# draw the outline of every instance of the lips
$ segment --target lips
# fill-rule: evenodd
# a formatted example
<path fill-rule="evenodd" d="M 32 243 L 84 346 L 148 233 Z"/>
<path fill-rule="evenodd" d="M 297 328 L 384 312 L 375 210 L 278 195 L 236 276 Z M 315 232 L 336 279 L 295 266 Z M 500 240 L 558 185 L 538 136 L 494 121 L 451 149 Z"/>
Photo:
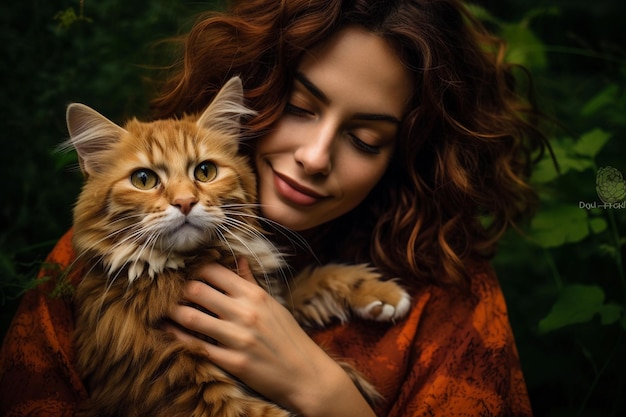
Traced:
<path fill-rule="evenodd" d="M 310 206 L 327 197 L 313 190 L 298 183 L 292 179 L 274 171 L 274 183 L 276 190 L 281 197 L 291 203 L 304 206 Z"/>

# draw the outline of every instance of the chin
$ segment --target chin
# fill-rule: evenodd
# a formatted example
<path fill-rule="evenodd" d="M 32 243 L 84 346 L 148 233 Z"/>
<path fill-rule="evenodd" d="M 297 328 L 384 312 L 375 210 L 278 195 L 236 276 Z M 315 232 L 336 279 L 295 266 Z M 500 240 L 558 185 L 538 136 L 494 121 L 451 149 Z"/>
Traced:
<path fill-rule="evenodd" d="M 206 234 L 196 228 L 186 227 L 178 231 L 177 231 L 175 235 L 163 240 L 162 246 L 164 250 L 176 252 L 187 252 L 199 248 L 206 240 Z"/>

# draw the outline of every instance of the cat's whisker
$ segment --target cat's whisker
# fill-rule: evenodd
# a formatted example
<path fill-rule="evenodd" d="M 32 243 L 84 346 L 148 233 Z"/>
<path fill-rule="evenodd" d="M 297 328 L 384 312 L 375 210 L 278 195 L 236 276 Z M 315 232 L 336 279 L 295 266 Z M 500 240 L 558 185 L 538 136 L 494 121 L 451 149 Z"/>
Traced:
<path fill-rule="evenodd" d="M 230 224 L 231 228 L 225 226 L 230 222 L 225 222 L 225 225 L 220 225 L 219 229 L 217 232 L 221 240 L 226 244 L 233 255 L 237 252 L 242 252 L 240 251 L 235 251 L 232 247 L 232 242 L 228 237 L 232 238 L 246 249 L 246 251 L 261 269 L 261 271 L 268 293 L 273 296 L 277 296 L 271 284 L 272 280 L 272 275 L 266 267 L 262 258 L 258 256 L 256 248 L 251 247 L 249 243 L 244 239 L 241 238 L 238 234 L 233 232 L 233 229 L 238 229 L 253 236 L 252 242 L 257 235 L 251 232 L 249 228 L 244 228 L 235 224 L 236 225 Z M 282 268 L 277 269 L 273 266 L 271 272 L 276 271 L 285 282 L 289 282 L 286 277 Z M 280 259 L 281 259 L 281 263 L 286 264 L 282 261 L 282 256 L 278 253 L 272 254 Z M 267 239 L 264 236 L 263 239 Z"/>
<path fill-rule="evenodd" d="M 258 256 L 255 253 L 245 242 L 245 241 L 235 234 L 228 228 L 224 226 L 220 225 L 215 231 L 218 237 L 226 246 L 231 253 L 235 261 L 235 267 L 238 268 L 237 261 L 237 256 L 239 251 L 235 251 L 232 246 L 231 243 L 224 233 L 224 232 L 233 237 L 246 248 L 248 253 L 256 262 L 256 264 L 260 266 L 263 275 L 267 290 L 270 295 L 274 296 L 272 288 L 270 282 L 269 275 Z"/>
<path fill-rule="evenodd" d="M 265 234 L 255 228 L 251 227 L 247 222 L 234 218 L 232 215 L 226 218 L 224 224 L 230 227 L 231 229 L 236 230 L 248 236 L 252 241 L 259 240 L 263 240 L 271 247 L 273 247 L 273 243 L 269 240 Z M 289 279 L 286 274 L 285 269 L 291 270 L 291 268 L 287 263 L 283 262 L 283 266 L 274 273 L 279 275 L 282 281 L 286 285 L 288 293 L 291 293 L 289 286 Z M 284 254 L 281 253 L 277 254 L 281 260 L 284 260 Z M 233 235 L 237 238 L 239 236 Z M 267 279 L 267 273 L 265 277 Z"/>
<path fill-rule="evenodd" d="M 240 231 L 253 238 L 257 238 L 262 239 L 269 243 L 271 243 L 269 239 L 260 231 L 256 229 L 251 227 L 247 222 L 238 219 L 232 216 L 225 218 L 224 224 L 229 226 L 236 227 L 238 231 Z"/>
<path fill-rule="evenodd" d="M 314 252 L 306 240 L 298 233 L 286 227 L 275 221 L 266 218 L 254 213 L 237 212 L 224 211 L 228 215 L 235 215 L 243 217 L 247 217 L 255 220 L 262 224 L 270 225 L 272 230 L 278 233 L 285 238 L 295 246 L 305 250 L 313 256 L 315 260 L 319 262 Z M 258 211 L 260 204 L 230 204 L 221 206 L 223 209 L 236 208 L 253 208 Z"/>
<path fill-rule="evenodd" d="M 254 236 L 261 237 L 265 239 L 269 242 L 264 233 L 256 228 L 250 226 L 249 222 L 242 220 L 236 219 L 239 217 L 252 219 L 258 221 L 263 220 L 260 216 L 253 214 L 243 212 L 235 211 L 229 211 L 225 210 L 224 212 L 229 220 L 238 222 L 238 224 L 243 225 L 246 229 L 254 232 Z"/>
<path fill-rule="evenodd" d="M 142 408 L 172 415 L 171 400 L 161 394 L 164 381 L 177 381 L 166 388 L 172 395 L 191 405 L 205 400 L 217 381 L 220 398 L 226 393 L 231 396 L 219 401 L 240 407 L 243 394 L 237 381 L 232 381 L 233 396 L 223 389 L 225 376 L 220 372 L 218 378 L 213 378 L 212 371 L 215 367 L 206 356 L 184 350 L 164 339 L 160 324 L 179 300 L 187 273 L 205 261 L 196 256 L 207 250 L 237 261 L 240 256 L 246 256 L 260 284 L 271 294 L 282 298 L 286 289 L 293 302 L 283 304 L 294 306 L 298 295 L 291 292 L 288 267 L 281 252 L 271 241 L 269 231 L 312 253 L 306 241 L 299 234 L 257 215 L 259 205 L 254 203 L 255 175 L 248 159 L 240 152 L 241 117 L 251 116 L 254 112 L 244 107 L 241 81 L 232 81 L 221 99 L 211 106 L 198 118 L 185 117 L 179 120 L 164 120 L 146 124 L 134 119 L 121 127 L 85 106 L 76 104 L 69 107 L 67 118 L 72 143 L 81 159 L 81 166 L 87 174 L 85 185 L 75 209 L 75 245 L 83 276 L 76 293 L 76 351 L 77 367 L 88 384 L 100 388 L 91 393 L 94 404 L 107 404 L 107 408 L 125 415 L 144 415 Z M 181 213 L 170 206 L 189 197 L 191 189 L 200 199 L 196 207 L 205 207 L 205 212 L 189 211 L 188 224 L 181 223 Z M 200 180 L 198 172 L 222 166 L 229 166 L 218 186 Z M 128 383 L 140 387 L 131 394 L 142 401 L 126 400 Z M 210 206 L 206 200 L 229 199 L 227 204 Z M 248 201 L 233 202 L 243 194 Z M 111 179 L 127 184 L 118 188 Z M 129 166 L 135 167 L 133 173 L 128 175 Z M 166 378 L 155 378 L 155 371 Z M 152 180 L 160 186 L 151 188 Z M 100 415 L 94 407 L 92 415 Z"/>
<path fill-rule="evenodd" d="M 262 273 L 266 291 L 272 296 L 274 297 L 278 296 L 274 292 L 273 288 L 271 284 L 271 280 L 270 276 L 268 272 L 259 258 L 249 247 L 248 253 L 260 268 Z M 221 227 L 216 232 L 222 242 L 226 245 L 233 256 L 235 260 L 235 267 L 238 268 L 237 261 L 237 251 L 232 248 L 231 243 L 222 231 L 226 232 L 229 235 L 234 237 L 242 244 L 247 247 L 244 241 L 234 234 L 232 232 L 229 228 Z M 256 280 L 260 278 L 255 275 Z"/>
<path fill-rule="evenodd" d="M 126 235 L 129 229 L 136 228 L 135 233 L 141 231 L 138 229 L 136 224 L 132 224 L 120 229 L 112 231 L 111 233 L 105 235 L 101 238 L 91 243 L 88 247 L 89 250 L 95 249 L 101 244 L 106 241 L 110 241 L 114 239 L 119 235 L 125 235 Z M 115 241 L 112 247 L 117 247 L 124 241 Z M 109 225 L 113 225 L 117 221 L 109 223 Z M 135 217 L 140 217 L 139 215 Z M 125 236 L 126 240 L 127 236 Z"/>
<path fill-rule="evenodd" d="M 267 237 L 265 233 L 255 228 L 250 226 L 247 221 L 237 219 L 235 216 L 231 215 L 226 219 L 224 223 L 230 227 L 236 229 L 240 232 L 245 234 L 253 240 L 257 240 L 258 239 L 262 240 L 271 246 L 274 246 L 273 242 Z M 281 257 L 285 256 L 282 252 L 280 255 Z"/>
<path fill-rule="evenodd" d="M 98 240 L 92 243 L 85 249 L 90 250 L 98 251 L 99 246 L 106 242 L 113 242 L 108 253 L 116 253 L 124 246 L 130 247 L 126 251 L 131 258 L 126 260 L 119 265 L 110 263 L 113 262 L 101 254 L 100 259 L 104 259 L 104 264 L 109 266 L 109 273 L 114 270 L 121 269 L 125 265 L 135 262 L 140 258 L 135 249 L 141 247 L 141 241 L 146 239 L 146 235 L 149 239 L 153 234 L 147 234 L 135 224 L 133 224 L 107 234 Z"/>
<path fill-rule="evenodd" d="M 260 239 L 264 241 L 269 245 L 274 245 L 263 233 L 256 229 L 251 227 L 246 221 L 239 220 L 233 217 L 227 217 L 224 222 L 224 226 L 225 225 L 240 232 L 244 234 L 252 239 Z"/>
<path fill-rule="evenodd" d="M 132 263 L 137 266 L 141 262 L 141 269 L 143 269 L 147 259 L 150 260 L 156 257 L 165 256 L 167 260 L 173 251 L 173 244 L 171 244 L 167 247 L 158 249 L 157 255 L 153 255 L 156 250 L 157 252 L 156 246 L 160 241 L 163 234 L 163 227 L 159 224 L 151 224 L 142 230 L 142 234 L 146 236 L 141 241 L 137 243 L 138 249 Z M 150 268 L 149 271 L 150 276 L 152 276 L 153 272 Z"/>

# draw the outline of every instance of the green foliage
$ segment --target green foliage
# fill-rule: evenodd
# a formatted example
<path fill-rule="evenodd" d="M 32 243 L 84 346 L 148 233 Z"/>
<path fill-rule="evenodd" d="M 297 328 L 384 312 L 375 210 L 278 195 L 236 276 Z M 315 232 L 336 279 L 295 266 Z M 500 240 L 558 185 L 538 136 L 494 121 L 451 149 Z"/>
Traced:
<path fill-rule="evenodd" d="M 569 325 L 590 322 L 598 314 L 601 318 L 600 325 L 609 325 L 619 321 L 622 316 L 624 311 L 623 307 L 614 303 L 609 303 L 605 304 L 605 295 L 604 291 L 601 287 L 594 285 L 587 285 L 573 284 L 562 288 L 556 301 L 548 315 L 538 322 L 538 329 L 540 333 L 545 333 L 557 330 Z"/>
<path fill-rule="evenodd" d="M 191 23 L 193 13 L 215 6 L 210 2 L 199 3 L 191 0 L 154 0 L 146 1 L 101 0 L 95 1 L 71 0 L 36 0 L 32 2 L 4 2 L 0 8 L 0 36 L 3 46 L 3 58 L 0 63 L 3 86 L 0 92 L 0 109 L 3 137 L 0 161 L 3 177 L 2 202 L 0 212 L 0 336 L 4 332 L 21 294 L 33 285 L 37 269 L 54 243 L 70 227 L 73 202 L 77 196 L 82 179 L 76 167 L 75 155 L 59 153 L 55 149 L 68 136 L 65 124 L 65 106 L 74 101 L 87 103 L 116 121 L 122 121 L 132 115 L 147 116 L 149 112 L 149 101 L 165 71 L 160 70 L 171 62 L 172 52 L 171 44 L 159 41 L 175 36 Z"/>
<path fill-rule="evenodd" d="M 88 22 L 92 22 L 92 19 L 85 17 L 84 12 L 84 0 L 80 0 L 80 10 L 78 16 L 72 6 L 62 11 L 60 11 L 53 17 L 58 23 L 60 29 L 68 29 L 74 24 L 81 21 Z"/>
<path fill-rule="evenodd" d="M 530 226 L 529 238 L 536 244 L 544 248 L 548 248 L 559 247 L 568 243 L 575 243 L 587 238 L 590 233 L 598 233 L 602 231 L 606 228 L 606 224 L 603 219 L 589 218 L 588 213 L 577 206 L 571 205 L 556 205 L 540 211 L 532 220 Z"/>
<path fill-rule="evenodd" d="M 550 138 L 552 152 L 539 161 L 532 174 L 531 181 L 538 190 L 541 204 L 535 217 L 524 226 L 522 234 L 510 233 L 505 237 L 494 263 L 502 282 L 535 414 L 541 416 L 624 416 L 626 405 L 622 393 L 626 384 L 626 363 L 623 353 L 626 348 L 626 282 L 623 261 L 626 238 L 626 187 L 620 170 L 626 169 L 622 140 L 626 132 L 626 54 L 621 46 L 613 45 L 610 54 L 585 41 L 573 46 L 561 44 L 568 41 L 550 29 L 562 27 L 565 19 L 574 15 L 572 4 L 563 4 L 558 8 L 528 8 L 515 20 L 504 22 L 477 8 L 479 17 L 489 24 L 505 38 L 512 49 L 507 56 L 508 61 L 527 66 L 533 74 L 541 100 L 540 106 L 550 110 L 564 128 L 554 130 Z M 602 38 L 605 46 L 611 40 Z"/>

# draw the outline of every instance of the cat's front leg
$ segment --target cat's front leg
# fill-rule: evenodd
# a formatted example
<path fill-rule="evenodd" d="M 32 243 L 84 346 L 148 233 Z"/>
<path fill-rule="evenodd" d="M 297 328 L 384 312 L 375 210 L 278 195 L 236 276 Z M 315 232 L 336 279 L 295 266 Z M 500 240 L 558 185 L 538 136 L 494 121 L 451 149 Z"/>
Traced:
<path fill-rule="evenodd" d="M 352 313 L 362 318 L 377 321 L 393 321 L 406 315 L 410 307 L 410 295 L 393 280 L 383 280 L 381 275 L 375 269 L 364 264 L 354 265 L 330 264 L 321 267 L 304 269 L 294 280 L 290 293 L 287 297 L 295 315 L 299 322 L 309 325 L 324 326 L 334 319 L 338 319 L 342 322 L 346 322 Z"/>

